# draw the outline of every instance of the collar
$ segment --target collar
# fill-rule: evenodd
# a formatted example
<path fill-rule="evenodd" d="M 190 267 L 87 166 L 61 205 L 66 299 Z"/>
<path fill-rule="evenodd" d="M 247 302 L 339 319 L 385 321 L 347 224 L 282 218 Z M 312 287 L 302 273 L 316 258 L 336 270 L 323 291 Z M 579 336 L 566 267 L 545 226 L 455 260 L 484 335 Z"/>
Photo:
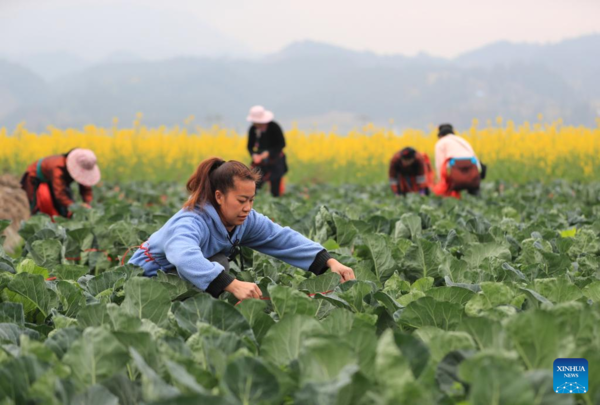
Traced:
<path fill-rule="evenodd" d="M 212 223 L 212 229 L 216 231 L 216 235 L 212 236 L 217 236 L 224 241 L 235 241 L 236 239 L 240 239 L 241 231 L 245 224 L 247 220 L 241 225 L 235 227 L 232 235 L 230 236 L 217 211 L 213 205 L 208 202 L 204 207 L 203 211 Z"/>

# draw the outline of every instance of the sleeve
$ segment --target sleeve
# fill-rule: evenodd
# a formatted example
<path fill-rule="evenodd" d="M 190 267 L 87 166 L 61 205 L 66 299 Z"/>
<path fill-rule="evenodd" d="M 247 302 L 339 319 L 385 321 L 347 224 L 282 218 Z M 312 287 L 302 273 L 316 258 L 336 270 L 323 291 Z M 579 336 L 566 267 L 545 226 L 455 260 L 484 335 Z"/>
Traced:
<path fill-rule="evenodd" d="M 59 166 L 55 166 L 52 170 L 51 186 L 57 203 L 63 207 L 68 207 L 74 203 L 71 197 L 70 190 L 68 189 L 69 185 L 65 181 L 63 175 L 63 169 Z"/>
<path fill-rule="evenodd" d="M 298 232 L 288 227 L 282 227 L 263 215 L 258 213 L 253 210 L 247 220 L 249 220 L 247 228 L 241 242 L 243 245 L 281 260 L 289 264 L 302 269 L 306 271 L 310 271 L 318 275 L 327 270 L 327 261 L 331 258 L 323 246 L 307 238 Z"/>
<path fill-rule="evenodd" d="M 436 172 L 438 179 L 441 179 L 441 170 L 445 160 L 446 160 L 444 143 L 441 140 L 436 143 L 435 148 L 435 160 Z"/>
<path fill-rule="evenodd" d="M 273 122 L 272 124 L 271 143 L 269 150 L 269 157 L 274 159 L 277 158 L 285 147 L 286 146 L 283 132 L 281 128 L 278 124 Z"/>
<path fill-rule="evenodd" d="M 398 179 L 398 174 L 396 168 L 397 163 L 400 158 L 399 154 L 395 154 L 391 159 L 388 174 L 390 187 L 395 194 L 398 194 L 398 186 L 399 188 Z"/>
<path fill-rule="evenodd" d="M 256 136 L 253 125 L 251 126 L 248 131 L 248 141 L 247 148 L 249 152 L 250 156 L 252 156 L 253 152 L 254 145 Z"/>
<path fill-rule="evenodd" d="M 167 260 L 176 267 L 177 271 L 181 277 L 187 280 L 197 287 L 207 292 L 216 297 L 234 280 L 234 277 L 225 272 L 224 268 L 221 264 L 207 260 L 204 256 L 200 246 L 201 236 L 207 231 L 201 229 L 198 223 L 192 217 L 183 217 L 173 224 L 173 229 L 164 245 L 164 249 Z"/>
<path fill-rule="evenodd" d="M 79 191 L 83 201 L 88 204 L 92 202 L 93 198 L 93 192 L 91 187 L 86 186 L 79 184 Z"/>
<path fill-rule="evenodd" d="M 467 149 L 472 155 L 472 156 L 476 157 L 476 155 L 472 146 L 468 141 L 462 138 L 460 139 L 464 142 L 463 143 Z"/>
<path fill-rule="evenodd" d="M 418 187 L 421 189 L 427 188 L 428 187 L 427 178 L 426 174 L 428 170 L 427 166 L 428 164 L 422 155 L 418 154 L 417 156 L 417 160 L 419 164 L 419 169 L 415 179 Z"/>

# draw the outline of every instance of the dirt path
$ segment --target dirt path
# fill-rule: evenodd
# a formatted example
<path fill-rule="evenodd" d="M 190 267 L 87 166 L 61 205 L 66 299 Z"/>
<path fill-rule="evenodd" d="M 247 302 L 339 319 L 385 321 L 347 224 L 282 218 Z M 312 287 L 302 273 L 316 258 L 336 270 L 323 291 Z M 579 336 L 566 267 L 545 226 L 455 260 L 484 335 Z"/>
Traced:
<path fill-rule="evenodd" d="M 20 226 L 21 221 L 28 219 L 30 215 L 29 210 L 29 204 L 25 192 L 22 190 L 18 179 L 11 175 L 5 174 L 0 176 L 0 219 L 8 219 L 12 221 L 11 225 L 3 232 L 7 236 L 4 246 L 7 252 L 12 252 L 15 246 L 17 246 L 20 240 L 20 237 L 17 232 Z"/>

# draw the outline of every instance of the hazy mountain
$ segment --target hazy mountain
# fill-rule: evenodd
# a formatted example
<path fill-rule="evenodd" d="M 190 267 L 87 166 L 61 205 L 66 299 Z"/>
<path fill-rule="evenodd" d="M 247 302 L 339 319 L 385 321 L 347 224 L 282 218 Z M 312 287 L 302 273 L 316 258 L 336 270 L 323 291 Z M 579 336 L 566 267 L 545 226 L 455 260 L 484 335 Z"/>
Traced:
<path fill-rule="evenodd" d="M 494 43 L 482 48 L 462 54 L 455 61 L 464 66 L 476 66 L 489 67 L 497 65 L 520 63 L 543 63 L 559 67 L 566 62 L 567 66 L 572 63 L 598 67 L 600 60 L 600 35 L 591 35 L 573 39 L 569 39 L 555 44 L 544 45 L 536 44 L 516 44 L 506 41 Z"/>
<path fill-rule="evenodd" d="M 496 43 L 449 60 L 423 55 L 412 57 L 397 55 L 382 56 L 369 52 L 357 52 L 330 45 L 312 42 L 295 43 L 275 54 L 247 60 L 220 58 L 177 58 L 151 62 L 129 54 L 116 55 L 99 63 L 67 73 L 45 83 L 26 69 L 10 64 L 0 64 L 0 125 L 13 126 L 24 120 L 35 130 L 50 124 L 60 126 L 79 126 L 91 123 L 110 125 L 113 117 L 119 117 L 123 124 L 131 122 L 137 112 L 144 112 L 144 123 L 151 125 L 180 125 L 187 116 L 195 115 L 197 124 L 206 125 L 216 123 L 245 128 L 244 120 L 249 106 L 263 104 L 275 112 L 277 120 L 288 126 L 296 119 L 303 126 L 317 125 L 325 130 L 336 124 L 342 131 L 369 122 L 387 125 L 392 118 L 399 127 L 422 127 L 448 120 L 461 127 L 469 126 L 474 117 L 482 121 L 500 116 L 517 121 L 534 120 L 540 112 L 548 119 L 563 118 L 567 123 L 591 125 L 600 113 L 600 35 L 592 35 L 549 45 Z"/>
<path fill-rule="evenodd" d="M 26 68 L 6 61 L 0 60 L 0 126 L 13 126 L 26 119 L 32 127 L 37 127 L 40 123 L 36 117 L 52 116 L 46 112 L 42 112 L 43 106 L 48 104 L 51 98 L 49 89 L 44 81 Z"/>
<path fill-rule="evenodd" d="M 28 69 L 44 80 L 51 81 L 71 74 L 82 70 L 90 66 L 90 62 L 74 54 L 63 52 L 49 52 L 10 58 L 12 62 L 22 66 Z"/>
<path fill-rule="evenodd" d="M 471 52 L 465 53 L 456 59 L 456 63 L 461 66 L 490 68 L 496 66 L 508 66 L 523 65 L 544 66 L 554 71 L 561 73 L 572 86 L 591 95 L 596 95 L 600 89 L 600 81 L 597 76 L 600 71 L 600 35 L 591 35 L 563 41 L 559 43 L 547 45 L 523 44 L 514 44 L 507 42 L 499 42 Z"/>

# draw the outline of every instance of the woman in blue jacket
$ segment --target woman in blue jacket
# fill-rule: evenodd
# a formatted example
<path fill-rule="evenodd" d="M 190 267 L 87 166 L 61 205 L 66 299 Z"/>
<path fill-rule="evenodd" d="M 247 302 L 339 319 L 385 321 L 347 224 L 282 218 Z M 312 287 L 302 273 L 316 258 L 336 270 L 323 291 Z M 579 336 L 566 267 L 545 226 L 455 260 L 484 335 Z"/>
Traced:
<path fill-rule="evenodd" d="M 143 267 L 145 276 L 155 276 L 160 269 L 166 272 L 173 272 L 217 298 L 224 290 L 232 293 L 237 299 L 260 298 L 263 294 L 255 283 L 240 281 L 228 273 L 229 267 L 227 256 L 231 256 L 238 246 L 246 246 L 318 275 L 329 269 L 341 276 L 342 282 L 355 278 L 352 270 L 331 257 L 323 247 L 288 227 L 282 227 L 252 209 L 256 191 L 256 182 L 260 180 L 260 174 L 235 160 L 226 162 L 219 158 L 211 158 L 202 162 L 187 183 L 187 189 L 192 194 L 181 210 L 172 217 L 137 250 L 128 263 Z"/>

